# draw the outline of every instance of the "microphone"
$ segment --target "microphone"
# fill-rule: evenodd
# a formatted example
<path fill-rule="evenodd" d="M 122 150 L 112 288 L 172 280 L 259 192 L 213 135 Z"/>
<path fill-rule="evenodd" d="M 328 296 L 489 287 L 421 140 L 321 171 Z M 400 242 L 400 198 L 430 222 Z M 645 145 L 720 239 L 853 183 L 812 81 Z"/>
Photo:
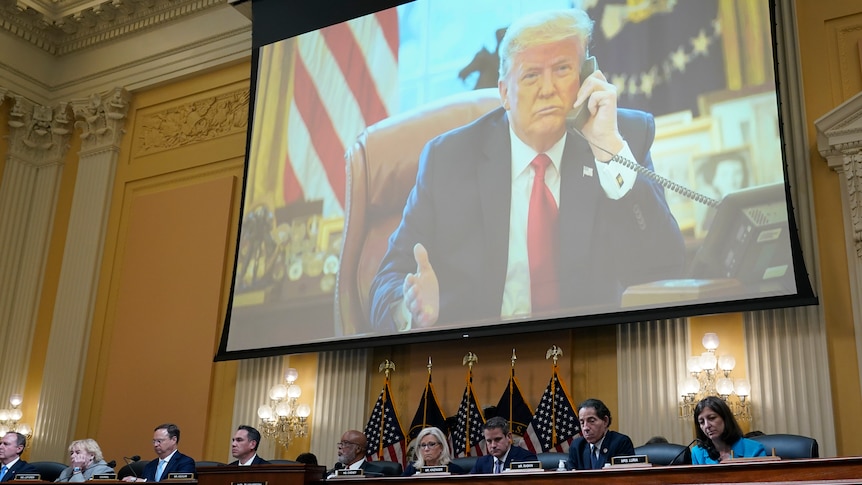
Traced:
<path fill-rule="evenodd" d="M 678 453 L 668 464 L 669 465 L 674 465 L 675 463 L 692 445 L 696 443 L 699 445 L 701 444 L 700 440 L 697 438 L 695 438 Z"/>
<path fill-rule="evenodd" d="M 134 455 L 130 457 L 126 457 L 124 456 L 123 458 L 131 473 L 135 478 L 136 480 L 139 478 L 136 473 L 133 467 L 132 468 L 132 463 L 138 462 L 141 458 L 140 455 Z"/>

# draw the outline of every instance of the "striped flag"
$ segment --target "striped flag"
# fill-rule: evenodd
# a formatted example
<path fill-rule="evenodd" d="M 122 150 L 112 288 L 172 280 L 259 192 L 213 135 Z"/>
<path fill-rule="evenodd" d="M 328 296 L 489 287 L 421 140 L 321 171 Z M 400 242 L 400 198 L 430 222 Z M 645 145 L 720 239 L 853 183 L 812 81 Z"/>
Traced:
<path fill-rule="evenodd" d="M 406 466 L 406 440 L 391 398 L 390 383 L 388 374 L 383 389 L 373 409 L 364 431 L 367 441 L 367 453 L 366 457 L 367 461 L 384 460 L 401 463 L 402 467 Z"/>
<path fill-rule="evenodd" d="M 392 8 L 299 36 L 295 40 L 288 113 L 287 155 L 282 178 L 282 192 L 285 205 L 302 200 L 323 200 L 323 217 L 336 217 L 344 214 L 346 181 L 344 154 L 364 128 L 385 118 L 397 111 L 398 89 L 398 20 L 396 8 Z"/>
<path fill-rule="evenodd" d="M 463 398 L 460 404 L 456 418 L 456 426 L 451 432 L 452 447 L 453 457 L 474 456 L 481 456 L 485 454 L 483 447 L 484 442 L 483 427 L 485 420 L 480 407 L 476 399 L 472 385 L 472 370 L 469 370 Z"/>
<path fill-rule="evenodd" d="M 553 370 L 553 374 L 548 386 L 544 392 L 525 435 L 525 442 L 528 448 L 536 453 L 550 451 L 567 452 L 572 441 L 580 432 L 579 421 L 573 405 L 558 376 L 558 369 L 555 363 Z"/>
<path fill-rule="evenodd" d="M 430 372 L 429 371 L 428 379 L 418 408 L 412 422 L 408 433 L 409 441 L 416 439 L 422 429 L 431 426 L 439 428 L 445 436 L 449 434 L 446 418 L 443 413 L 435 393 Z"/>

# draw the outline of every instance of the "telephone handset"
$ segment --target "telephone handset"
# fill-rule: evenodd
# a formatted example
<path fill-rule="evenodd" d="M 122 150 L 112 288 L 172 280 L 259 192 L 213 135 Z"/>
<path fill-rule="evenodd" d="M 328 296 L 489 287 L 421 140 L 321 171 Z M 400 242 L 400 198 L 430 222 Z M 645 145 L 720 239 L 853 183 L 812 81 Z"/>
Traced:
<path fill-rule="evenodd" d="M 589 109 L 587 107 L 587 99 L 581 105 L 572 109 L 567 116 L 566 120 L 568 127 L 574 130 L 580 131 L 588 120 L 590 115 Z M 597 70 L 597 62 L 594 56 L 589 56 L 582 64 L 580 74 L 580 83 L 582 84 L 591 74 Z"/>
<path fill-rule="evenodd" d="M 599 148 L 613 156 L 613 160 L 635 171 L 656 182 L 663 187 L 687 198 L 710 207 L 716 207 L 720 202 L 674 182 L 650 170 L 636 162 L 609 152 L 600 147 Z M 580 105 L 570 110 L 566 117 L 566 124 L 568 128 L 578 134 L 586 140 L 581 130 L 589 119 L 591 113 L 587 107 L 588 99 Z M 580 80 L 581 84 L 593 73 L 598 69 L 596 60 L 594 56 L 589 56 L 583 61 L 580 72 Z"/>

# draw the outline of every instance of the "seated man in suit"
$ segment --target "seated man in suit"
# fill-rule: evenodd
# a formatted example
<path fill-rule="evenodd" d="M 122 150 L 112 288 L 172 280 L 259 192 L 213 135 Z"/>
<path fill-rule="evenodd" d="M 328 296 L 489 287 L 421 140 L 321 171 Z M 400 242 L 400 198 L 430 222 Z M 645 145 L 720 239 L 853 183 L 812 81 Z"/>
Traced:
<path fill-rule="evenodd" d="M 154 430 L 153 441 L 153 448 L 158 457 L 146 464 L 141 477 L 125 477 L 123 481 L 160 481 L 166 479 L 170 473 L 195 473 L 195 460 L 190 457 L 179 452 L 177 448 L 180 437 L 180 430 L 176 425 L 167 423 L 157 426 Z"/>
<path fill-rule="evenodd" d="M 269 464 L 269 462 L 259 457 L 256 453 L 261 437 L 260 432 L 252 426 L 242 425 L 238 427 L 231 441 L 231 452 L 233 457 L 238 459 L 228 465 L 249 466 L 254 465 Z"/>
<path fill-rule="evenodd" d="M 572 444 L 569 451 L 569 468 L 578 470 L 595 469 L 600 469 L 615 456 L 627 456 L 635 454 L 633 443 L 629 437 L 623 434 L 608 430 L 611 420 L 611 413 L 605 404 L 597 399 L 588 399 L 578 405 L 578 412 L 581 431 L 581 437 L 577 438 Z"/>
<path fill-rule="evenodd" d="M 336 470 L 345 469 L 359 469 L 366 470 L 368 463 L 366 460 L 366 455 L 367 439 L 363 433 L 357 430 L 348 430 L 341 436 L 341 441 L 337 443 L 337 462 L 333 468 L 328 472 L 328 476 L 333 476 Z"/>
<path fill-rule="evenodd" d="M 25 461 L 21 460 L 20 456 L 23 452 L 26 446 L 26 438 L 23 434 L 15 432 L 7 432 L 0 441 L 0 482 L 12 481 L 18 473 L 38 473 L 34 467 Z"/>
<path fill-rule="evenodd" d="M 483 433 L 486 443 L 488 454 L 480 457 L 470 471 L 471 474 L 481 474 L 500 473 L 504 470 L 509 468 L 512 462 L 534 461 L 538 459 L 536 455 L 528 450 L 512 445 L 512 434 L 509 429 L 509 422 L 501 417 L 497 416 L 487 420 L 483 428 Z"/>

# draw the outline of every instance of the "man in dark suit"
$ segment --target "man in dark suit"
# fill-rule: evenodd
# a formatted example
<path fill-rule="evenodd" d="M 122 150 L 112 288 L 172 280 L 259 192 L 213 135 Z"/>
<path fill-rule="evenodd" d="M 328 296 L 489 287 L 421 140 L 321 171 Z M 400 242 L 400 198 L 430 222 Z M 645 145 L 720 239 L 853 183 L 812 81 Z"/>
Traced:
<path fill-rule="evenodd" d="M 646 113 L 617 108 L 616 88 L 598 70 L 580 80 L 580 73 L 592 29 L 592 20 L 580 9 L 536 13 L 515 21 L 502 41 L 499 86 L 502 106 L 472 123 L 429 141 L 421 156 L 415 185 L 408 197 L 401 222 L 389 240 L 388 250 L 372 283 L 370 321 L 377 331 L 398 331 L 457 323 L 497 323 L 503 320 L 595 313 L 619 308 L 622 292 L 631 285 L 677 277 L 682 273 L 685 257 L 683 238 L 665 199 L 663 187 L 651 178 L 619 162 L 620 157 L 653 169 L 649 151 L 656 131 L 653 117 Z M 584 106 L 590 116 L 581 128 L 567 128 L 566 117 L 573 106 Z"/>
<path fill-rule="evenodd" d="M 0 441 L 0 482 L 12 481 L 18 473 L 39 473 L 34 467 L 25 461 L 21 460 L 20 456 L 23 452 L 26 446 L 26 436 L 20 433 L 14 432 L 7 432 Z"/>
<path fill-rule="evenodd" d="M 512 435 L 509 429 L 509 422 L 500 416 L 496 416 L 487 420 L 483 427 L 483 433 L 485 440 L 488 454 L 478 458 L 469 473 L 474 474 L 481 474 L 502 473 L 502 471 L 510 468 L 512 462 L 537 461 L 537 456 L 528 450 L 512 445 Z"/>
<path fill-rule="evenodd" d="M 154 430 L 153 441 L 153 448 L 158 457 L 145 465 L 142 475 L 138 477 L 133 476 L 124 478 L 124 481 L 160 481 L 168 478 L 169 473 L 195 473 L 195 460 L 190 457 L 179 452 L 177 448 L 180 437 L 180 429 L 174 424 L 167 423 L 157 426 Z"/>
<path fill-rule="evenodd" d="M 606 463 L 610 463 L 613 456 L 629 456 L 634 454 L 634 448 L 633 443 L 629 437 L 623 434 L 608 430 L 611 420 L 611 413 L 605 404 L 597 399 L 587 399 L 578 406 L 578 412 L 581 431 L 581 436 L 574 441 L 570 447 L 568 468 L 579 470 L 594 469 L 602 469 Z"/>
<path fill-rule="evenodd" d="M 232 439 L 231 444 L 231 452 L 233 457 L 238 459 L 228 465 L 249 466 L 254 465 L 269 464 L 269 462 L 259 457 L 256 453 L 261 437 L 260 432 L 253 427 L 245 425 L 239 426 Z"/>

